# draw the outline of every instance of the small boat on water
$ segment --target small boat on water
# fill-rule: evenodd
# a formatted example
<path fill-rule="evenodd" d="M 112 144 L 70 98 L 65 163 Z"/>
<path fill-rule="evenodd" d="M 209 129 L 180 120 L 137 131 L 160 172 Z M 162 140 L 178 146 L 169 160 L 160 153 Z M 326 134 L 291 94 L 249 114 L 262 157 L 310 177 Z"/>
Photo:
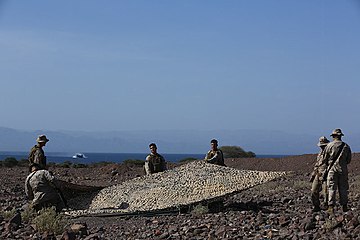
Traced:
<path fill-rule="evenodd" d="M 72 157 L 73 159 L 82 158 L 82 159 L 87 158 L 83 153 L 77 153 L 73 156 Z"/>

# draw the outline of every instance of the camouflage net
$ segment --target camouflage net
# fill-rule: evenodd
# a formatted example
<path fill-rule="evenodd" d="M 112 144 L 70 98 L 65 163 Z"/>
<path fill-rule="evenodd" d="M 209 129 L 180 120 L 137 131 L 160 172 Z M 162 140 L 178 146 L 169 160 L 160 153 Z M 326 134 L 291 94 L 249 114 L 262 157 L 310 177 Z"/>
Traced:
<path fill-rule="evenodd" d="M 184 206 L 238 192 L 272 180 L 279 177 L 284 176 L 287 172 L 271 172 L 242 170 L 210 164 L 203 161 L 194 161 L 192 162 L 164 172 L 135 178 L 125 182 L 102 189 L 92 200 L 89 209 L 85 210 L 70 212 L 71 215 L 82 214 L 111 213 L 115 212 L 126 213 L 152 211 Z"/>

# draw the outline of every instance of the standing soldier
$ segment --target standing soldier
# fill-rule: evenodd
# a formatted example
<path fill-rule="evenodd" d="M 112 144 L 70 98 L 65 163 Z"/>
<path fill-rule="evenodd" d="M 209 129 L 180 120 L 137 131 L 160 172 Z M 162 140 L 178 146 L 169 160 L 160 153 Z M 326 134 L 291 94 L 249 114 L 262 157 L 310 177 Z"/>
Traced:
<path fill-rule="evenodd" d="M 145 164 L 145 171 L 146 175 L 149 175 L 154 173 L 161 172 L 165 171 L 167 169 L 166 164 L 166 162 L 163 156 L 157 153 L 157 147 L 155 143 L 151 143 L 149 146 L 151 153 L 146 157 Z"/>
<path fill-rule="evenodd" d="M 327 189 L 326 182 L 323 181 L 323 175 L 326 170 L 326 162 L 324 162 L 324 152 L 325 148 L 329 142 L 329 140 L 324 136 L 323 136 L 319 138 L 319 143 L 317 144 L 320 148 L 320 152 L 318 153 L 316 163 L 313 172 L 312 172 L 310 181 L 312 182 L 311 193 L 311 197 L 312 203 L 314 207 L 312 212 L 317 212 L 321 210 L 320 207 L 320 193 L 322 189 L 323 191 L 324 201 L 327 208 Z"/>
<path fill-rule="evenodd" d="M 39 135 L 37 139 L 37 145 L 34 146 L 30 151 L 29 158 L 28 156 L 29 163 L 30 165 L 34 163 L 38 164 L 39 168 L 42 169 L 46 169 L 46 157 L 43 148 L 49 140 L 45 135 Z"/>
<path fill-rule="evenodd" d="M 334 207 L 336 202 L 336 192 L 338 188 L 339 194 L 339 199 L 342 206 L 343 212 L 348 211 L 348 191 L 349 187 L 348 180 L 348 170 L 347 166 L 351 160 L 351 150 L 348 144 L 342 141 L 341 137 L 345 135 L 342 133 L 341 129 L 335 129 L 330 136 L 333 138 L 333 141 L 326 146 L 324 156 L 324 161 L 326 161 L 328 166 L 327 169 L 327 176 L 325 173 L 327 183 L 328 191 L 328 212 L 333 215 L 334 211 Z"/>
<path fill-rule="evenodd" d="M 227 166 L 224 164 L 224 160 L 223 153 L 219 148 L 218 150 L 218 142 L 216 139 L 212 139 L 210 143 L 211 143 L 211 148 L 206 155 L 204 160 L 209 163 L 215 164 L 223 166 Z"/>

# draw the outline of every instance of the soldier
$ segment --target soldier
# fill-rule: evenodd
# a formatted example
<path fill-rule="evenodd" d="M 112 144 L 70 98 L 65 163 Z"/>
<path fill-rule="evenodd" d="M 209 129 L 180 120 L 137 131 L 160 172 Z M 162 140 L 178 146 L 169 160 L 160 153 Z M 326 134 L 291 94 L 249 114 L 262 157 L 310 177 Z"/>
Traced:
<path fill-rule="evenodd" d="M 212 139 L 210 143 L 211 143 L 211 151 L 210 149 L 206 155 L 204 160 L 209 163 L 215 164 L 223 166 L 227 166 L 224 163 L 224 159 L 222 151 L 219 149 L 218 148 L 218 142 L 216 139 Z"/>
<path fill-rule="evenodd" d="M 343 212 L 348 211 L 348 191 L 349 187 L 348 180 L 348 170 L 347 166 L 351 160 L 351 151 L 350 146 L 341 140 L 341 137 L 345 135 L 342 133 L 341 129 L 335 129 L 330 136 L 333 138 L 333 141 L 326 146 L 324 153 L 324 159 L 327 163 L 327 170 L 325 173 L 327 183 L 328 191 L 328 213 L 334 213 L 334 208 L 336 201 L 336 192 L 338 188 L 339 194 L 339 199 L 342 206 Z"/>
<path fill-rule="evenodd" d="M 64 199 L 62 199 L 58 191 L 57 183 L 55 177 L 47 170 L 41 169 L 39 165 L 34 163 L 29 166 L 30 173 L 27 177 L 25 183 L 25 192 L 29 200 L 32 200 L 32 206 L 34 210 L 38 211 L 42 209 L 42 208 L 54 206 L 56 207 L 56 211 L 59 212 L 66 204 Z"/>
<path fill-rule="evenodd" d="M 30 165 L 34 163 L 35 163 L 39 165 L 40 169 L 46 169 L 46 157 L 43 148 L 49 140 L 45 135 L 39 135 L 37 139 L 37 145 L 34 146 L 30 151 L 29 158 L 28 156 L 29 164 Z"/>
<path fill-rule="evenodd" d="M 324 136 L 323 136 L 319 138 L 319 143 L 317 144 L 320 148 L 320 151 L 317 156 L 317 160 L 313 171 L 311 177 L 310 182 L 312 182 L 311 193 L 311 197 L 312 203 L 314 207 L 312 212 L 317 212 L 321 210 L 320 207 L 320 193 L 322 189 L 323 191 L 324 201 L 327 208 L 327 189 L 326 182 L 323 181 L 323 175 L 327 167 L 325 162 L 324 161 L 324 150 L 327 145 L 330 141 Z"/>
<path fill-rule="evenodd" d="M 145 171 L 146 175 L 148 175 L 159 172 L 163 172 L 163 171 L 167 170 L 166 163 L 166 162 L 163 156 L 157 153 L 157 147 L 155 143 L 151 143 L 149 146 L 151 153 L 146 157 L 145 164 Z"/>

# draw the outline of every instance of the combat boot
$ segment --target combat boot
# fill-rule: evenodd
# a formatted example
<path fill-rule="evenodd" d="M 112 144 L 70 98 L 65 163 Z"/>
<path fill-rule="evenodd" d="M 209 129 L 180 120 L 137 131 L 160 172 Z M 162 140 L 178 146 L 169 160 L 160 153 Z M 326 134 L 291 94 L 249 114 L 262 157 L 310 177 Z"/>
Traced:
<path fill-rule="evenodd" d="M 329 205 L 327 211 L 328 214 L 333 215 L 334 213 L 334 207 L 331 205 Z"/>
<path fill-rule="evenodd" d="M 344 205 L 342 205 L 343 212 L 345 212 L 349 211 L 349 210 L 346 204 Z"/>

